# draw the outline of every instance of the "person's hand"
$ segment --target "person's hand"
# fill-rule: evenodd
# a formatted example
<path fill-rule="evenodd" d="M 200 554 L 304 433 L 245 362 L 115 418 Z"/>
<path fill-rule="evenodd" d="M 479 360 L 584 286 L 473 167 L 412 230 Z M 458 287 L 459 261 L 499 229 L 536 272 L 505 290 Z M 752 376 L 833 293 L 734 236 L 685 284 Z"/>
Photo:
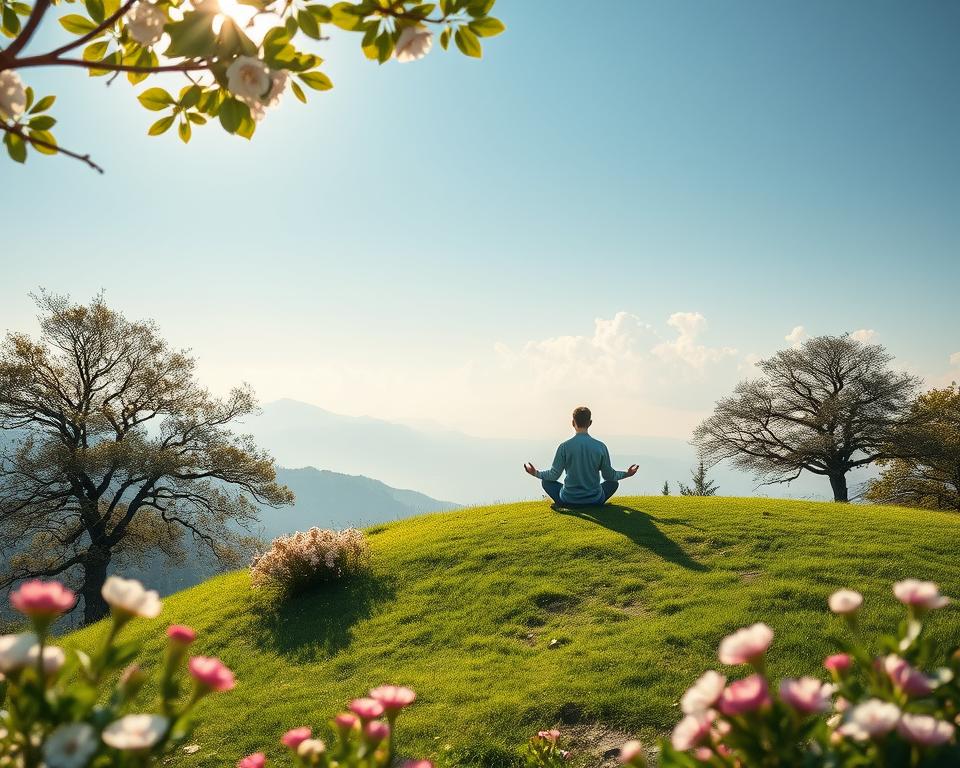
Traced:
<path fill-rule="evenodd" d="M 525 471 L 530 475 L 535 477 L 537 473 L 536 469 L 532 463 L 525 463 L 524 466 Z"/>
<path fill-rule="evenodd" d="M 639 465 L 633 464 L 626 471 L 626 477 L 631 477 L 635 475 L 639 469 Z"/>

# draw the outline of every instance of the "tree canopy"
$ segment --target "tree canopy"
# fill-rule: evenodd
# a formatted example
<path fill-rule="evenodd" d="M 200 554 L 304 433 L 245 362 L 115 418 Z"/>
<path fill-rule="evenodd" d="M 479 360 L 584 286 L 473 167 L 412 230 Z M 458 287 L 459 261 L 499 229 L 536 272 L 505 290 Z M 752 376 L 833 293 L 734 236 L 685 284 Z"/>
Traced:
<path fill-rule="evenodd" d="M 914 376 L 889 369 L 891 357 L 880 345 L 867 344 L 846 336 L 822 336 L 809 339 L 799 347 L 784 350 L 757 364 L 763 377 L 738 383 L 733 394 L 718 401 L 712 415 L 695 428 L 694 441 L 704 458 L 714 462 L 727 459 L 740 469 L 751 471 L 767 483 L 789 482 L 805 471 L 829 478 L 835 501 L 849 501 L 846 475 L 851 469 L 896 456 L 892 437 L 910 418 L 909 405 L 920 383 Z"/>
<path fill-rule="evenodd" d="M 258 504 L 276 506 L 293 502 L 293 493 L 275 482 L 274 461 L 247 436 L 235 435 L 228 427 L 257 406 L 250 388 L 241 385 L 221 400 L 194 381 L 194 360 L 186 352 L 170 349 L 152 322 L 133 322 L 108 307 L 100 296 L 85 305 L 71 303 L 68 298 L 43 293 L 39 297 L 41 335 L 37 340 L 20 333 L 10 334 L 0 348 L 0 427 L 16 438 L 0 449 L 0 546 L 5 550 L 0 588 L 23 578 L 62 575 L 79 582 L 87 621 L 103 616 L 107 608 L 99 593 L 113 558 L 156 548 L 175 558 L 185 537 L 225 562 L 234 562 L 245 550 L 245 530 L 257 521 Z"/>
<path fill-rule="evenodd" d="M 28 70 L 39 67 L 83 69 L 92 77 L 125 75 L 133 86 L 155 76 L 172 73 L 183 78 L 182 87 L 171 92 L 159 85 L 145 89 L 136 96 L 144 108 L 159 113 L 147 132 L 154 137 L 175 127 L 181 141 L 188 142 L 194 129 L 216 119 L 227 133 L 252 138 L 257 124 L 288 88 L 299 101 L 306 102 L 308 90 L 325 91 L 334 86 L 322 69 L 323 58 L 303 47 L 311 41 L 326 41 L 325 26 L 360 35 L 360 47 L 367 58 L 382 64 L 393 59 L 404 63 L 422 58 L 433 48 L 433 28 L 440 30 L 440 46 L 446 50 L 452 42 L 465 55 L 478 58 L 482 55 L 481 38 L 499 35 L 506 27 L 490 13 L 496 0 L 439 0 L 435 4 L 407 0 L 357 0 L 329 5 L 302 0 L 223 0 L 250 9 L 244 24 L 222 8 L 220 0 L 62 0 L 71 10 L 57 17 L 60 26 L 73 37 L 63 44 L 46 52 L 27 55 L 25 50 L 58 0 L 0 0 L 0 33 L 12 41 L 0 51 L 0 128 L 9 157 L 23 164 L 30 148 L 43 154 L 63 154 L 80 160 L 99 172 L 104 171 L 90 156 L 60 147 L 52 130 L 58 121 L 51 113 L 56 94 L 39 95 L 21 79 Z M 253 32 L 260 19 L 271 23 L 261 37 Z"/>

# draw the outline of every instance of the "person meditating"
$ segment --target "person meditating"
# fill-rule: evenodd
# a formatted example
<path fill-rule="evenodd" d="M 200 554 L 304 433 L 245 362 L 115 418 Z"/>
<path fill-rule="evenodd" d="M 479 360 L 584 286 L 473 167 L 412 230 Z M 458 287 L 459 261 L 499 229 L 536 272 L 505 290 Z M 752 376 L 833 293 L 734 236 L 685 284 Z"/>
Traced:
<path fill-rule="evenodd" d="M 612 468 L 607 446 L 588 434 L 592 421 L 590 408 L 581 406 L 574 409 L 572 425 L 577 433 L 558 447 L 551 469 L 538 471 L 531 462 L 523 465 L 527 473 L 542 480 L 543 491 L 558 505 L 569 508 L 603 505 L 618 490 L 619 480 L 634 476 L 639 469 L 638 465 L 632 465 L 625 471 L 617 471 Z M 559 476 L 566 473 L 563 483 L 558 482 Z M 598 481 L 601 475 L 604 482 Z"/>

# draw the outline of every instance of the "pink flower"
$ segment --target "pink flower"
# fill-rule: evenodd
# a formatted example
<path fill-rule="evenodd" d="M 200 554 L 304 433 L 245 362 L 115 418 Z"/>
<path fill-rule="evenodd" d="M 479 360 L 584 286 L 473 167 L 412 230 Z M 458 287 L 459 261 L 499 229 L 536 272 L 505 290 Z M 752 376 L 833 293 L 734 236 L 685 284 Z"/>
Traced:
<path fill-rule="evenodd" d="M 266 761 L 265 753 L 259 752 L 246 756 L 237 763 L 237 768 L 264 768 Z"/>
<path fill-rule="evenodd" d="M 799 679 L 784 679 L 780 686 L 780 697 L 783 702 L 802 714 L 824 713 L 830 710 L 832 704 L 831 699 L 835 690 L 833 686 L 811 677 L 804 677 Z"/>
<path fill-rule="evenodd" d="M 936 609 L 946 606 L 950 601 L 948 597 L 940 595 L 938 586 L 935 582 L 907 579 L 894 584 L 893 589 L 896 598 L 905 605 L 928 610 Z"/>
<path fill-rule="evenodd" d="M 923 673 L 913 667 L 904 659 L 894 654 L 890 654 L 883 659 L 882 667 L 894 685 L 909 696 L 925 696 L 932 692 L 935 687 Z"/>
<path fill-rule="evenodd" d="M 358 723 L 358 719 L 354 714 L 347 712 L 343 712 L 336 715 L 333 722 L 338 729 L 342 731 L 349 731 Z"/>
<path fill-rule="evenodd" d="M 953 724 L 927 715 L 923 715 L 904 713 L 899 721 L 897 729 L 901 736 L 911 742 L 923 746 L 930 747 L 943 745 L 953 738 L 955 729 Z"/>
<path fill-rule="evenodd" d="M 713 756 L 713 752 L 708 746 L 700 746 L 695 749 L 693 753 L 694 757 L 699 761 L 704 762 L 708 762 Z"/>
<path fill-rule="evenodd" d="M 167 628 L 166 633 L 169 640 L 173 643 L 184 646 L 188 645 L 195 641 L 196 637 L 196 632 L 192 629 L 184 625 L 172 625 Z"/>
<path fill-rule="evenodd" d="M 628 764 L 638 759 L 645 760 L 645 756 L 641 742 L 636 740 L 632 740 L 627 742 L 621 747 L 618 759 L 620 763 Z"/>
<path fill-rule="evenodd" d="M 23 583 L 18 590 L 10 594 L 10 601 L 14 609 L 21 613 L 30 617 L 49 620 L 55 618 L 72 609 L 76 602 L 76 594 L 56 581 L 46 582 L 39 580 L 32 580 Z"/>
<path fill-rule="evenodd" d="M 841 734 L 859 741 L 864 741 L 885 735 L 896 727 L 901 717 L 901 713 L 898 707 L 894 704 L 877 699 L 870 699 L 865 702 L 859 704 L 848 711 L 846 720 L 836 731 Z"/>
<path fill-rule="evenodd" d="M 826 657 L 823 663 L 824 668 L 838 675 L 842 675 L 849 671 L 853 663 L 853 659 L 849 654 L 843 653 L 838 653 Z"/>
<path fill-rule="evenodd" d="M 733 682 L 724 690 L 719 702 L 719 709 L 728 716 L 734 716 L 752 712 L 767 706 L 771 703 L 768 686 L 766 679 L 760 675 L 755 674 L 746 678 Z"/>
<path fill-rule="evenodd" d="M 402 764 L 401 768 L 434 768 L 434 764 L 428 760 L 408 760 Z"/>
<path fill-rule="evenodd" d="M 208 690 L 221 692 L 230 690 L 235 687 L 235 678 L 233 672 L 217 658 L 211 657 L 196 656 L 191 658 L 188 665 L 190 673 L 200 687 Z"/>
<path fill-rule="evenodd" d="M 312 738 L 312 730 L 308 727 L 299 727 L 287 731 L 281 738 L 280 743 L 295 751 L 302 741 Z"/>
<path fill-rule="evenodd" d="M 364 736 L 366 740 L 370 745 L 375 746 L 388 738 L 391 730 L 389 725 L 385 722 L 378 720 L 374 720 L 367 723 L 364 728 Z"/>
<path fill-rule="evenodd" d="M 537 735 L 540 739 L 544 739 L 555 744 L 561 735 L 560 731 L 555 729 L 550 730 L 540 730 Z"/>
<path fill-rule="evenodd" d="M 405 687 L 390 685 L 384 685 L 370 690 L 370 697 L 375 700 L 379 701 L 388 715 L 395 714 L 414 702 L 416 698 L 416 694 L 412 689 Z"/>
<path fill-rule="evenodd" d="M 674 749 L 681 751 L 686 751 L 701 745 L 709 738 L 711 726 L 710 719 L 704 714 L 697 715 L 687 715 L 676 725 L 671 736 L 671 743 Z"/>
<path fill-rule="evenodd" d="M 367 721 L 373 720 L 384 714 L 385 708 L 379 701 L 371 698 L 360 698 L 352 700 L 348 708 L 362 720 Z"/>
<path fill-rule="evenodd" d="M 833 593 L 829 598 L 828 603 L 830 610 L 836 614 L 843 615 L 850 615 L 857 612 L 863 603 L 863 596 L 854 590 L 842 589 Z"/>
<path fill-rule="evenodd" d="M 756 623 L 751 626 L 737 631 L 723 639 L 719 648 L 718 658 L 721 663 L 733 665 L 740 664 L 753 664 L 758 662 L 763 656 L 771 644 L 773 637 L 773 630 L 764 623 Z"/>
<path fill-rule="evenodd" d="M 713 670 L 708 670 L 685 692 L 681 700 L 681 709 L 684 714 L 696 714 L 704 712 L 714 706 L 722 693 L 726 682 L 726 678 Z"/>

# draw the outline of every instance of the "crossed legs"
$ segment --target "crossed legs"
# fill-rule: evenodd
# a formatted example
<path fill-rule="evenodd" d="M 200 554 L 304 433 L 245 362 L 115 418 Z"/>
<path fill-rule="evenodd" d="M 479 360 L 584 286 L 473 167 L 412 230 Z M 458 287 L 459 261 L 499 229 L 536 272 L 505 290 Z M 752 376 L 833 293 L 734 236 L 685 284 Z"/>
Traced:
<path fill-rule="evenodd" d="M 570 504 L 562 501 L 560 494 L 562 487 L 561 482 L 544 480 L 542 483 L 542 488 L 555 504 L 566 507 L 591 506 L 595 506 L 595 504 Z M 609 499 L 617 491 L 619 484 L 617 481 L 604 481 L 601 485 L 601 489 L 603 493 L 603 499 L 601 503 L 606 503 Z"/>

